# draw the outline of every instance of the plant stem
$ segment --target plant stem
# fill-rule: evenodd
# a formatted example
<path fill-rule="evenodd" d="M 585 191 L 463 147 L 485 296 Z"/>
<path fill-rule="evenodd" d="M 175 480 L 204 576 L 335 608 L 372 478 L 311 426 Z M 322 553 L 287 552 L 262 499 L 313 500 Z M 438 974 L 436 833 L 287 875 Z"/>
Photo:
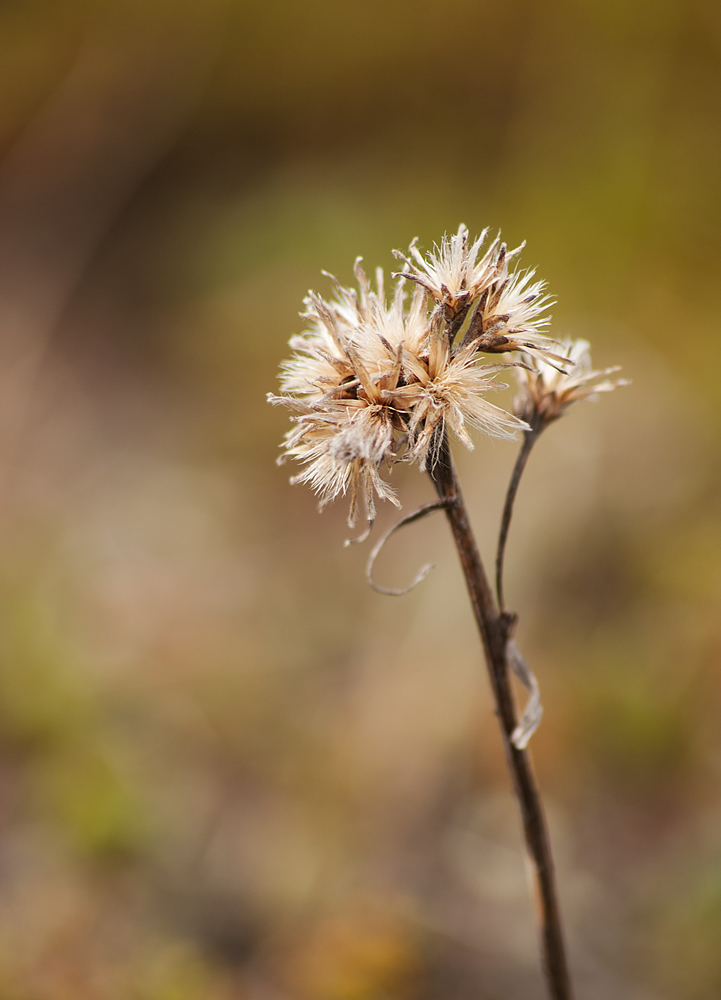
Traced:
<path fill-rule="evenodd" d="M 521 814 L 526 845 L 531 864 L 538 905 L 542 960 L 550 996 L 555 1000 L 572 1000 L 572 990 L 567 966 L 550 844 L 539 792 L 527 751 L 518 749 L 512 742 L 511 736 L 516 726 L 516 715 L 509 675 L 506 652 L 507 643 L 516 617 L 499 610 L 490 587 L 470 524 L 451 457 L 447 439 L 444 437 L 431 477 L 440 498 L 445 504 L 445 510 L 456 544 L 484 649 L 506 756 Z"/>
<path fill-rule="evenodd" d="M 512 515 L 514 502 L 522 474 L 531 451 L 544 426 L 531 426 L 531 429 L 524 434 L 524 441 L 517 458 L 509 484 L 504 507 L 500 529 L 496 559 L 496 590 L 499 607 L 502 613 L 505 609 L 503 586 L 503 573 L 505 548 Z"/>

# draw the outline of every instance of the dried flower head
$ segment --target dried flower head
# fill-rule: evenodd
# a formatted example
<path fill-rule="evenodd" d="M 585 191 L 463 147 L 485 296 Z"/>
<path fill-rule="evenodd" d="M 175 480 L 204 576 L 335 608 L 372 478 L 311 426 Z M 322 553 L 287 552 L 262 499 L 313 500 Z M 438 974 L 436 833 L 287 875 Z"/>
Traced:
<path fill-rule="evenodd" d="M 409 378 L 393 392 L 393 401 L 409 410 L 408 443 L 410 461 L 417 461 L 423 471 L 434 465 L 438 447 L 446 430 L 450 430 L 470 451 L 474 447 L 466 427 L 475 428 L 493 437 L 510 438 L 527 426 L 512 414 L 488 402 L 480 395 L 490 390 L 507 388 L 506 384 L 493 381 L 499 370 L 512 366 L 505 363 L 479 364 L 475 345 L 471 344 L 455 352 L 451 350 L 448 337 L 438 323 L 432 323 L 428 335 L 427 347 L 415 354 L 404 350 L 403 359 Z"/>
<path fill-rule="evenodd" d="M 489 246 L 482 258 L 477 259 L 488 230 L 470 245 L 466 228 L 461 226 L 457 234 L 443 239 L 440 245 L 423 257 L 414 240 L 409 249 L 410 258 L 395 250 L 395 255 L 406 263 L 407 270 L 399 274 L 423 287 L 441 311 L 452 342 L 470 314 L 470 320 L 462 342 L 462 347 L 474 342 L 476 352 L 497 353 L 524 351 L 562 366 L 569 361 L 554 351 L 556 343 L 545 332 L 551 321 L 546 312 L 552 301 L 545 293 L 545 282 L 533 281 L 535 271 L 509 273 L 509 262 L 521 253 L 524 244 L 509 252 L 498 236 Z"/>
<path fill-rule="evenodd" d="M 480 297 L 471 317 L 463 343 L 477 341 L 479 350 L 489 353 L 503 353 L 511 351 L 522 351 L 536 357 L 544 358 L 554 367 L 565 366 L 570 360 L 558 352 L 558 343 L 545 334 L 552 318 L 546 313 L 553 300 L 545 292 L 546 284 L 541 281 L 533 281 L 535 271 L 508 273 L 508 257 L 502 244 L 496 264 L 496 275 Z"/>
<path fill-rule="evenodd" d="M 286 435 L 281 462 L 291 456 L 306 467 L 293 481 L 309 483 L 320 495 L 322 505 L 340 495 L 351 494 L 351 524 L 362 500 L 369 521 L 375 516 L 375 496 L 398 503 L 390 486 L 381 478 L 381 470 L 400 461 L 417 462 L 423 470 L 433 466 L 442 436 L 449 430 L 470 449 L 474 446 L 467 430 L 473 428 L 495 437 L 511 437 L 528 427 L 522 419 L 484 400 L 483 394 L 502 385 L 494 381 L 497 372 L 515 363 L 480 363 L 478 342 L 454 348 L 451 327 L 434 305 L 427 288 L 418 283 L 408 302 L 404 276 L 399 276 L 390 305 L 385 301 L 382 272 L 377 272 L 375 292 L 372 288 L 358 260 L 355 269 L 359 290 L 348 289 L 336 282 L 336 296 L 330 302 L 311 292 L 306 300 L 307 331 L 290 339 L 294 354 L 282 367 L 282 396 L 269 395 L 270 402 L 290 408 L 295 426 Z"/>
<path fill-rule="evenodd" d="M 379 470 L 384 461 L 390 466 L 396 457 L 392 450 L 394 431 L 392 414 L 388 407 L 375 405 L 359 399 L 348 399 L 324 407 L 299 403 L 294 427 L 286 436 L 281 462 L 291 456 L 306 467 L 290 481 L 308 483 L 321 497 L 321 507 L 338 496 L 350 493 L 349 524 L 355 523 L 360 501 L 363 501 L 369 522 L 375 518 L 374 495 L 400 505 L 391 487 L 380 478 Z M 271 402 L 280 402 L 280 397 L 272 397 Z M 289 406 L 289 401 L 283 397 L 283 403 Z"/>
<path fill-rule="evenodd" d="M 361 294 L 336 284 L 336 299 L 328 303 L 312 291 L 305 301 L 307 309 L 303 316 L 310 321 L 310 329 L 290 339 L 295 355 L 282 366 L 281 385 L 286 395 L 268 397 L 271 403 L 287 406 L 294 414 L 294 427 L 287 433 L 280 462 L 291 456 L 307 467 L 291 481 L 309 483 L 321 497 L 321 506 L 350 491 L 351 503 L 349 521 L 354 524 L 361 499 L 369 521 L 375 517 L 374 494 L 399 506 L 393 490 L 379 476 L 381 465 L 391 466 L 397 457 L 394 447 L 395 438 L 405 429 L 401 414 L 381 396 L 385 388 L 394 388 L 400 375 L 399 353 L 381 342 L 374 359 L 364 347 L 364 333 L 387 311 L 378 294 L 372 292 L 359 261 L 355 262 Z M 391 324 L 400 307 L 394 303 L 387 324 Z"/>
<path fill-rule="evenodd" d="M 375 517 L 375 497 L 400 504 L 380 472 L 400 461 L 417 462 L 422 469 L 433 469 L 445 434 L 450 432 L 471 450 L 470 428 L 495 437 L 512 437 L 519 431 L 541 428 L 561 416 L 572 402 L 616 387 L 621 381 L 597 381 L 615 370 L 591 371 L 586 341 L 558 343 L 547 336 L 549 298 L 533 271 L 509 273 L 508 262 L 521 248 L 510 253 L 497 238 L 479 259 L 486 232 L 471 244 L 463 225 L 455 235 L 446 238 L 425 258 L 412 242 L 406 270 L 397 279 L 390 302 L 386 301 L 382 271 L 376 271 L 376 290 L 372 288 L 358 258 L 354 267 L 359 289 L 346 288 L 333 278 L 336 295 L 329 302 L 311 291 L 305 301 L 308 328 L 290 341 L 294 355 L 282 365 L 282 396 L 269 395 L 270 402 L 290 408 L 294 425 L 286 435 L 281 460 L 296 459 L 304 468 L 292 481 L 309 483 L 320 496 L 321 506 L 340 495 L 351 495 L 350 522 L 354 522 L 361 502 L 370 522 Z M 494 381 L 499 370 L 515 366 L 521 390 L 510 413 L 483 398 L 489 390 L 507 387 Z M 522 351 L 522 361 L 480 363 L 483 355 Z M 406 279 L 415 283 L 411 297 L 406 294 Z"/>
<path fill-rule="evenodd" d="M 580 400 L 595 398 L 598 393 L 611 391 L 617 387 L 629 384 L 626 379 L 608 380 L 607 376 L 619 370 L 617 366 L 601 370 L 592 370 L 591 365 L 588 340 L 579 339 L 574 341 L 569 340 L 562 343 L 561 348 L 573 366 L 569 372 L 561 371 L 544 360 L 528 357 L 529 368 L 517 368 L 517 378 L 520 391 L 513 401 L 514 412 L 532 427 L 541 429 L 564 414 L 571 404 Z"/>
<path fill-rule="evenodd" d="M 478 255 L 488 232 L 487 228 L 471 245 L 467 228 L 462 224 L 455 235 L 444 237 L 439 246 L 435 245 L 435 252 L 429 252 L 424 259 L 417 246 L 417 240 L 413 240 L 409 248 L 410 259 L 399 251 L 394 251 L 394 255 L 405 263 L 407 270 L 398 275 L 418 283 L 434 301 L 443 307 L 445 321 L 455 326 L 455 333 L 459 329 L 470 307 L 492 280 L 494 273 L 494 259 L 498 250 L 499 240 L 494 241 L 479 262 Z"/>

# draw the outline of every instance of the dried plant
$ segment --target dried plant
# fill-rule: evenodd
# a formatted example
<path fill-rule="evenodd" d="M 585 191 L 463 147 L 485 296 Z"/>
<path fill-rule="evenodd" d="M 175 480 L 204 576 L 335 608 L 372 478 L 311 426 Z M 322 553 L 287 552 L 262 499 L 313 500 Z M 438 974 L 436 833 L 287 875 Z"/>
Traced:
<path fill-rule="evenodd" d="M 358 259 L 355 266 L 358 290 L 343 287 L 334 279 L 336 294 L 330 302 L 311 292 L 305 301 L 308 330 L 290 340 L 294 355 L 282 367 L 282 396 L 269 395 L 270 402 L 290 409 L 294 425 L 286 436 L 280 461 L 296 458 L 304 469 L 290 481 L 309 483 L 321 497 L 321 506 L 343 494 L 350 497 L 349 524 L 354 525 L 362 501 L 370 532 L 375 516 L 375 497 L 401 504 L 381 473 L 398 462 L 413 462 L 429 473 L 439 499 L 400 519 L 379 541 L 368 560 L 368 580 L 380 593 L 404 594 L 427 574 L 426 566 L 405 590 L 388 590 L 373 583 L 372 566 L 386 539 L 396 530 L 436 510 L 444 510 L 454 536 L 482 642 L 538 896 L 542 959 L 550 994 L 556 1000 L 569 1000 L 572 994 L 565 953 L 551 851 L 539 793 L 526 746 L 541 719 L 541 706 L 537 682 L 513 640 L 517 616 L 506 610 L 503 591 L 504 552 L 516 493 L 528 456 L 540 433 L 576 402 L 625 383 L 607 378 L 615 369 L 592 371 L 586 341 L 557 343 L 547 335 L 549 298 L 532 271 L 508 271 L 522 247 L 510 252 L 498 237 L 482 254 L 486 231 L 471 244 L 465 225 L 424 256 L 413 241 L 407 255 L 395 252 L 406 268 L 397 275 L 392 299 L 386 300 L 382 271 L 377 271 L 374 292 Z M 448 445 L 451 434 L 471 450 L 470 428 L 500 438 L 524 437 L 510 481 L 501 522 L 496 561 L 496 594 L 492 591 L 474 539 Z M 484 398 L 491 390 L 508 387 L 495 379 L 503 369 L 514 369 L 519 388 L 512 414 Z M 531 697 L 519 721 L 510 684 L 511 671 L 524 683 Z M 483 362 L 486 354 L 516 354 L 515 360 Z M 408 296 L 407 281 L 415 286 Z"/>

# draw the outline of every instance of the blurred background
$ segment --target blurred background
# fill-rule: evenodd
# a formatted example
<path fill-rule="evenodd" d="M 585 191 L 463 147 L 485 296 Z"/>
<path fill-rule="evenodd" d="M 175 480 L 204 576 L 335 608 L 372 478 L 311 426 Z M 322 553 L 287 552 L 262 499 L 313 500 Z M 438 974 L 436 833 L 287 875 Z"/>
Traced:
<path fill-rule="evenodd" d="M 721 993 L 721 459 L 721 345 L 717 304 L 721 248 L 721 8 L 710 0 L 450 0 L 295 0 L 4 0 L 0 17 L 0 994 L 6 1000 L 533 1000 L 544 997 L 518 823 L 463 583 L 443 520 L 428 519 L 394 538 L 376 567 L 379 580 L 399 587 L 430 559 L 438 568 L 412 595 L 383 599 L 364 584 L 368 545 L 344 549 L 346 504 L 317 513 L 315 498 L 274 464 L 288 415 L 266 406 L 308 287 L 330 293 L 322 267 L 351 283 L 354 257 L 392 270 L 392 252 L 417 236 L 426 248 L 460 225 L 501 230 L 556 295 L 553 332 L 592 340 L 596 365 L 621 364 L 633 386 L 575 409 L 540 440 L 521 487 L 508 554 L 507 600 L 520 614 L 519 645 L 538 676 L 547 713 L 531 747 L 548 808 L 579 996 L 589 1000 L 716 1000 Z M 515 445 L 484 440 L 457 459 L 482 549 L 491 558 Z M 431 486 L 415 468 L 393 473 L 405 511 L 431 498 Z"/>

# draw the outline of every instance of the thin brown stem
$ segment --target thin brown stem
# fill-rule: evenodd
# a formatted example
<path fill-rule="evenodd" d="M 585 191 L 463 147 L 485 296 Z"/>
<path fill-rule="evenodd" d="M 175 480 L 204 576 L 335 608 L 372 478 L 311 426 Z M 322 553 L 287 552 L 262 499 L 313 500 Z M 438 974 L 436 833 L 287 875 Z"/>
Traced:
<path fill-rule="evenodd" d="M 447 441 L 444 437 L 431 477 L 441 500 L 445 502 L 446 513 L 458 551 L 485 654 L 506 756 L 521 814 L 525 841 L 531 864 L 538 905 L 542 959 L 550 996 L 554 1000 L 572 1000 L 572 990 L 567 966 L 550 844 L 539 792 L 528 753 L 513 744 L 511 737 L 516 725 L 516 716 L 507 661 L 507 645 L 516 617 L 499 610 L 486 575 L 468 518 Z"/>
<path fill-rule="evenodd" d="M 522 474 L 531 451 L 543 428 L 542 425 L 532 428 L 524 434 L 524 441 L 517 458 L 509 484 L 504 506 L 499 536 L 495 567 L 496 573 L 496 590 L 499 607 L 501 611 L 505 610 L 503 583 L 504 557 L 507 538 L 512 516 L 515 499 Z"/>

